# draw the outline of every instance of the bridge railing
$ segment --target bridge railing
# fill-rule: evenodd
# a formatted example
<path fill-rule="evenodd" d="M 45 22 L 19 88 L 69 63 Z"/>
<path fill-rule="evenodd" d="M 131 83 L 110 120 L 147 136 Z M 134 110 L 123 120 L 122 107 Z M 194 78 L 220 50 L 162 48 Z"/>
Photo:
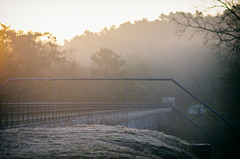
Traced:
<path fill-rule="evenodd" d="M 53 102 L 53 106 L 57 104 L 58 100 L 57 98 L 63 98 L 59 96 L 57 90 L 58 89 L 57 84 L 60 85 L 60 84 L 56 82 L 62 81 L 70 81 L 71 83 L 74 81 L 120 81 L 114 83 L 111 85 L 105 85 L 109 88 L 104 87 L 100 88 L 102 84 L 101 82 L 96 89 L 92 82 L 90 85 L 93 85 L 92 90 L 90 97 L 93 94 L 97 94 L 94 100 L 98 103 L 108 103 L 113 102 L 112 100 L 100 100 L 97 98 L 104 98 L 102 97 L 108 98 L 115 92 L 114 102 L 123 103 L 126 105 L 132 104 L 129 100 L 131 94 L 132 95 L 135 93 L 130 92 L 129 84 L 130 82 L 143 81 L 147 82 L 162 81 L 166 81 L 174 83 L 178 87 L 192 97 L 197 101 L 203 105 L 216 115 L 222 120 L 227 123 L 231 126 L 238 131 L 240 131 L 240 128 L 216 111 L 211 107 L 185 88 L 179 83 L 173 79 L 169 78 L 11 78 L 0 86 L 0 93 L 7 93 L 2 90 L 5 86 L 11 82 L 17 82 L 34 81 L 32 82 L 41 81 L 46 81 L 51 82 L 49 86 L 43 85 L 35 85 L 35 88 L 22 88 L 18 90 L 19 85 L 15 86 L 12 88 L 6 88 L 11 90 L 8 93 L 8 97 L 3 97 L 7 95 L 2 94 L 2 98 L 0 101 L 3 105 L 7 103 L 15 103 L 11 101 L 18 99 L 22 100 L 20 96 L 23 94 L 23 90 L 26 89 L 24 93 L 32 94 L 39 89 L 41 89 L 44 91 L 40 93 L 48 92 L 46 96 L 40 98 L 46 98 L 49 102 Z M 84 96 L 87 92 L 90 86 L 85 83 L 76 89 L 81 90 L 80 95 L 75 98 L 89 98 L 89 96 Z M 10 98 L 7 102 L 3 100 L 15 93 L 18 92 L 18 96 L 14 96 Z M 117 92 L 107 91 L 107 88 L 112 90 L 121 89 L 121 91 L 118 90 Z M 69 91 L 64 87 L 61 92 Z M 135 85 L 135 87 L 142 87 L 140 83 L 140 85 Z M 107 96 L 101 96 L 106 92 L 107 92 Z M 137 101 L 143 97 L 137 97 Z M 78 87 L 78 85 L 73 85 L 73 87 Z M 71 92 L 73 88 L 70 88 L 70 94 Z M 35 98 L 39 98 L 36 94 Z M 156 96 L 156 98 L 160 98 L 160 96 Z M 156 101 L 158 105 L 160 101 Z M 68 84 L 64 83 L 64 85 L 70 85 Z M 142 103 L 145 101 L 139 101 Z M 24 102 L 27 103 L 32 103 L 30 102 Z M 25 99 L 29 97 L 24 97 Z M 14 102 L 19 104 L 19 102 Z M 40 101 L 36 103 L 41 103 Z M 2 111 L 0 112 L 4 111 L 4 107 Z M 111 87 L 115 87 L 114 89 Z M 118 99 L 116 98 L 121 97 Z M 98 90 L 98 92 L 95 91 Z M 148 100 L 150 99 L 145 99 Z M 83 102 L 85 101 L 80 101 Z"/>

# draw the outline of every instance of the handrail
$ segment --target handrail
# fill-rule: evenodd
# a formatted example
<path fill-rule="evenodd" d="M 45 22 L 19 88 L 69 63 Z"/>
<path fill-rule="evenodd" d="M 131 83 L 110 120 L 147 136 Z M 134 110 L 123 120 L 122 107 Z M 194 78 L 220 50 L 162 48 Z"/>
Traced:
<path fill-rule="evenodd" d="M 6 81 L 1 85 L 0 84 L 0 89 L 5 86 L 8 82 L 18 80 L 48 80 L 52 81 L 59 80 L 123 80 L 127 81 L 132 80 L 137 81 L 141 80 L 145 81 L 143 80 L 157 81 L 161 80 L 162 81 L 170 81 L 174 79 L 171 78 L 10 78 Z"/>

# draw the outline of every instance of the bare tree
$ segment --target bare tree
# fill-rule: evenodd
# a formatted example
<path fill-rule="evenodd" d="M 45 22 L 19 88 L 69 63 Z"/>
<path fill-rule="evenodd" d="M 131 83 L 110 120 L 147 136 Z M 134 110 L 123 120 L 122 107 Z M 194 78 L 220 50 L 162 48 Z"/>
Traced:
<path fill-rule="evenodd" d="M 204 44 L 210 48 L 211 53 L 215 53 L 219 59 L 223 62 L 223 66 L 225 67 L 225 73 L 222 78 L 222 85 L 220 86 L 221 90 L 219 94 L 219 106 L 221 107 L 222 113 L 239 126 L 240 100 L 240 48 L 240 0 L 216 0 L 213 6 L 205 9 L 211 10 L 218 8 L 222 8 L 223 12 L 216 15 L 205 15 L 205 13 L 197 10 L 195 14 L 182 12 L 178 12 L 170 15 L 170 19 L 177 23 L 178 28 L 177 32 L 180 36 L 188 30 L 192 31 L 192 36 L 193 36 L 199 33 L 204 35 Z"/>
<path fill-rule="evenodd" d="M 200 32 L 205 34 L 205 44 L 220 57 L 223 61 L 232 63 L 234 60 L 234 64 L 240 57 L 240 7 L 239 0 L 235 0 L 227 1 L 217 0 L 216 2 L 217 4 L 207 9 L 211 9 L 220 7 L 225 9 L 222 14 L 218 14 L 215 16 L 208 15 L 204 16 L 203 12 L 197 11 L 194 15 L 190 13 L 179 12 L 175 14 L 172 14 L 171 18 L 177 23 L 179 27 L 178 29 L 178 33 L 183 34 L 188 28 L 194 29 L 193 35 Z"/>
<path fill-rule="evenodd" d="M 210 48 L 211 53 L 215 53 L 219 59 L 223 62 L 223 66 L 225 67 L 225 72 L 222 78 L 222 83 L 220 87 L 221 91 L 218 95 L 219 96 L 218 100 L 219 104 L 217 106 L 221 113 L 229 119 L 234 123 L 239 126 L 240 102 L 240 47 L 240 0 L 216 0 L 213 6 L 205 9 L 211 10 L 214 9 L 219 8 L 223 9 L 223 12 L 216 15 L 205 15 L 205 12 L 198 11 L 194 14 L 189 13 L 179 12 L 170 15 L 170 17 L 173 21 L 177 23 L 178 29 L 177 33 L 181 35 L 185 33 L 188 30 L 192 31 L 192 36 L 193 36 L 199 33 L 204 35 L 204 44 Z M 230 129 L 225 125 L 221 126 L 218 122 L 215 123 L 219 128 L 222 127 L 222 131 L 216 133 L 216 135 L 225 136 L 225 142 L 231 144 L 232 149 L 236 151 L 234 147 L 239 147 L 239 136 L 233 137 L 236 132 Z M 231 134 L 230 137 L 226 135 Z"/>

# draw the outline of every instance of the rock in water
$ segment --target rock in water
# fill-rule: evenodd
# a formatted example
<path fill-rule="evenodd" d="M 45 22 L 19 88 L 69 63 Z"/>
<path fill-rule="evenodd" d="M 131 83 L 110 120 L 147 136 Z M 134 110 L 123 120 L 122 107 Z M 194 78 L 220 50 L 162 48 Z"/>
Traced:
<path fill-rule="evenodd" d="M 18 128 L 14 129 L 0 130 L 0 158 L 132 158 L 143 159 L 148 158 L 171 159 L 188 159 L 199 158 L 193 154 L 190 144 L 173 136 L 167 135 L 161 132 L 128 128 L 120 126 L 92 125 L 79 125 L 79 126 L 55 128 Z"/>

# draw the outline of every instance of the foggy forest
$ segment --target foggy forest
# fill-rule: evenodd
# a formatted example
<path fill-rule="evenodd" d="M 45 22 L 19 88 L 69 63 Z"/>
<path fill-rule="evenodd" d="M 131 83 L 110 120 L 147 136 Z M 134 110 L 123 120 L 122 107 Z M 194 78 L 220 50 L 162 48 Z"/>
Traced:
<path fill-rule="evenodd" d="M 106 27 L 99 32 L 94 32 L 87 30 L 82 35 L 77 35 L 70 40 L 64 40 L 64 44 L 59 44 L 54 36 L 48 32 L 19 31 L 12 29 L 10 25 L 1 23 L 0 38 L 0 86 L 12 78 L 170 78 L 175 80 L 200 99 L 209 105 L 239 129 L 240 123 L 240 79 L 240 52 L 240 7 L 239 3 L 220 1 L 225 10 L 221 13 L 214 15 L 205 15 L 199 11 L 195 13 L 179 12 L 159 15 L 159 19 L 151 20 L 145 18 L 131 22 L 127 21 L 118 26 Z M 67 82 L 59 81 L 57 87 L 57 102 L 121 102 L 125 100 L 124 84 L 117 82 L 110 85 L 103 82 Z M 158 103 L 164 97 L 176 97 L 176 105 L 183 113 L 189 113 L 189 107 L 200 104 L 170 83 L 162 82 L 152 84 L 147 82 L 131 82 L 129 86 L 129 103 Z M 48 82 L 36 83 L 30 81 L 32 88 L 24 81 L 18 82 L 13 81 L 0 89 L 0 103 L 15 102 L 51 102 L 52 92 L 47 91 L 51 86 Z M 190 117 L 215 136 L 219 138 L 235 152 L 239 151 L 239 132 L 221 120 L 212 112 L 204 108 L 205 114 Z M 185 140 L 215 144 L 210 138 L 206 137 L 184 119 L 179 119 L 176 114 L 172 114 L 171 128 L 160 130 Z M 1 112 L 6 107 L 1 105 Z M 190 131 L 179 131 L 179 129 L 185 129 Z"/>

